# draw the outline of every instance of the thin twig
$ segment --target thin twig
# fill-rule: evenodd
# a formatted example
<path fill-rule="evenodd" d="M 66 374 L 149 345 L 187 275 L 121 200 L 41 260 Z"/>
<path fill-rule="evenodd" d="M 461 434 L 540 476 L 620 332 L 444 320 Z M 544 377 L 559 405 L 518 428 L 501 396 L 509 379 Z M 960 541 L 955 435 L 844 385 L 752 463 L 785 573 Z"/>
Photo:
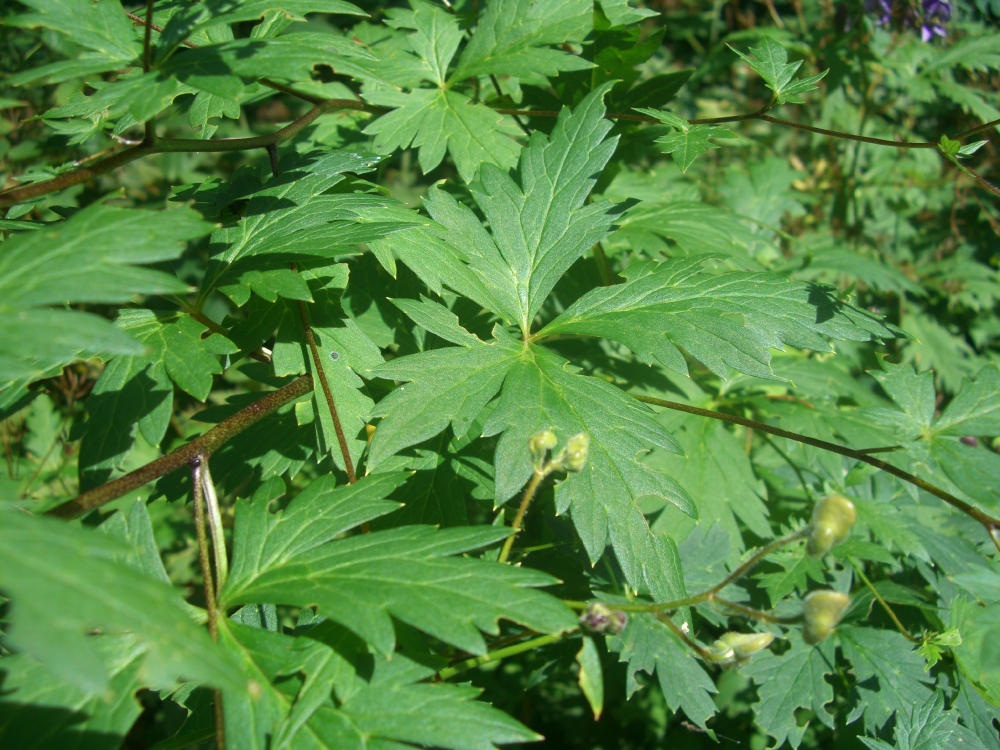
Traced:
<path fill-rule="evenodd" d="M 200 455 L 208 457 L 229 440 L 278 408 L 310 392 L 313 386 L 311 375 L 305 375 L 244 408 L 185 445 L 117 479 L 87 491 L 72 499 L 48 511 L 48 515 L 65 518 L 74 518 L 86 512 L 101 506 L 131 491 L 189 464 L 192 459 Z"/>
<path fill-rule="evenodd" d="M 909 640 L 914 643 L 920 642 L 920 639 L 912 635 L 905 627 L 898 618 L 893 610 L 876 589 L 872 583 L 867 577 L 857 562 L 852 556 L 847 558 L 856 572 L 869 589 L 875 598 L 884 609 L 899 631 L 902 634 Z"/>
<path fill-rule="evenodd" d="M 524 517 L 533 499 L 542 480 L 547 476 L 550 471 L 536 469 L 526 488 L 521 502 L 511 526 L 511 532 L 505 541 L 498 558 L 498 562 L 505 563 L 509 557 L 515 538 L 521 529 Z"/>
<path fill-rule="evenodd" d="M 344 463 L 349 484 L 354 484 L 356 480 L 355 471 L 348 444 L 339 417 L 332 392 L 329 385 L 322 360 L 317 346 L 304 302 L 298 300 L 298 308 L 306 340 L 320 384 L 332 421 Z M 294 271 L 296 265 L 292 264 Z"/>
<path fill-rule="evenodd" d="M 857 450 L 775 427 L 753 420 L 663 399 L 636 394 L 630 394 L 636 399 L 645 403 L 740 425 L 849 457 L 866 463 L 906 481 L 933 495 L 982 524 L 988 532 L 996 547 L 1000 552 L 1000 520 L 986 513 L 946 491 L 906 471 L 886 462 L 871 456 L 866 449 Z"/>

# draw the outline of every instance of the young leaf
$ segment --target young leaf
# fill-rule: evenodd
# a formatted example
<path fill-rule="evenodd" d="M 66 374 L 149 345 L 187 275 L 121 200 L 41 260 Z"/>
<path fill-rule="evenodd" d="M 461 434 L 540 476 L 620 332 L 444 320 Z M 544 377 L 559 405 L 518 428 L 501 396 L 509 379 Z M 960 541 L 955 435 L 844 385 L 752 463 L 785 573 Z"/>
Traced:
<path fill-rule="evenodd" d="M 803 61 L 788 63 L 786 49 L 768 37 L 764 37 L 758 45 L 751 47 L 749 55 L 741 52 L 731 45 L 727 45 L 759 74 L 773 93 L 775 104 L 802 102 L 801 95 L 815 88 L 817 83 L 826 75 L 827 71 L 796 81 L 792 81 Z"/>
<path fill-rule="evenodd" d="M 670 154 L 675 162 L 685 173 L 698 157 L 710 150 L 719 147 L 710 139 L 722 137 L 736 137 L 735 133 L 724 127 L 707 125 L 692 125 L 686 120 L 667 111 L 645 108 L 635 108 L 640 112 L 659 119 L 661 123 L 671 126 L 674 132 L 660 137 L 656 140 L 663 153 Z"/>
<path fill-rule="evenodd" d="M 394 85 L 373 84 L 366 89 L 365 99 L 374 104 L 392 107 L 392 111 L 372 122 L 363 132 L 375 136 L 375 149 L 385 153 L 415 145 L 421 169 L 425 174 L 439 165 L 446 152 L 450 153 L 461 176 L 467 182 L 471 181 L 481 163 L 494 163 L 506 169 L 514 164 L 519 149 L 512 137 L 520 133 L 514 122 L 446 85 L 446 71 L 457 49 L 462 33 L 454 16 L 422 0 L 411 0 L 412 10 L 398 10 L 393 15 L 393 25 L 415 29 L 408 38 L 411 50 L 410 61 L 418 66 L 418 75 L 406 70 Z M 433 88 L 414 87 L 414 78 L 435 84 Z M 399 91 L 400 86 L 411 88 L 409 92 Z"/>
<path fill-rule="evenodd" d="M 891 331 L 872 317 L 830 299 L 824 291 L 768 274 L 735 272 L 706 273 L 704 258 L 635 263 L 623 272 L 626 283 L 596 289 L 584 295 L 535 335 L 537 339 L 558 334 L 601 336 L 622 342 L 644 361 L 654 361 L 684 375 L 688 370 L 680 346 L 720 376 L 728 376 L 730 368 L 759 377 L 775 378 L 770 368 L 770 350 L 786 343 L 802 348 L 829 349 L 827 336 L 865 341 L 874 336 L 892 336 Z"/>

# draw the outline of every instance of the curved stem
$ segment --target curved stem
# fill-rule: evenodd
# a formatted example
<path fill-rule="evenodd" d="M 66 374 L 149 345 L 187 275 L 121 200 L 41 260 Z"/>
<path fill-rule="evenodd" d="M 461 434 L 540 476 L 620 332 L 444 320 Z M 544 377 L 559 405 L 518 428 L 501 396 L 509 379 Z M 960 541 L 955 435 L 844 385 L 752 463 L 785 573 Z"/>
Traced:
<path fill-rule="evenodd" d="M 541 482 L 551 470 L 540 470 L 536 469 L 526 488 L 521 502 L 512 524 L 510 534 L 505 541 L 497 561 L 504 564 L 509 557 L 515 538 L 521 529 L 524 517 Z"/>
<path fill-rule="evenodd" d="M 187 465 L 196 457 L 200 455 L 207 457 L 232 438 L 281 406 L 309 393 L 313 387 L 312 377 L 306 374 L 229 417 L 192 441 L 122 477 L 87 491 L 72 499 L 48 511 L 48 515 L 65 518 L 74 518 L 86 512 L 103 505 L 129 492 Z"/>
<path fill-rule="evenodd" d="M 663 399 L 635 394 L 629 394 L 640 401 L 657 406 L 740 425 L 849 457 L 866 463 L 906 481 L 935 496 L 977 521 L 985 527 L 996 547 L 1000 552 L 1000 520 L 986 513 L 946 491 L 917 476 L 886 462 L 871 456 L 869 450 L 859 450 L 850 448 L 771 426 L 761 422 Z"/>
<path fill-rule="evenodd" d="M 850 563 L 856 572 L 891 619 L 899 632 L 904 635 L 907 639 L 914 643 L 919 643 L 921 639 L 914 636 L 905 627 L 898 618 L 893 610 L 876 589 L 872 583 L 867 577 L 857 562 L 853 557 L 847 557 Z"/>

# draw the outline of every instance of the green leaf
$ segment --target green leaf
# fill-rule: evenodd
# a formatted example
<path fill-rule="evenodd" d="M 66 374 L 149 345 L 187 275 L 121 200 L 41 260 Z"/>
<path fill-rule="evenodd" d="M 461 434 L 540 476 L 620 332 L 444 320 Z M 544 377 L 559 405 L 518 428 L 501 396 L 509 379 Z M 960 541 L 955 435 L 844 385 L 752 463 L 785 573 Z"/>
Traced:
<path fill-rule="evenodd" d="M 488 0 L 468 44 L 464 49 L 450 80 L 456 82 L 475 76 L 494 74 L 523 77 L 554 76 L 561 71 L 578 70 L 592 67 L 591 63 L 561 50 L 552 49 L 548 46 L 582 41 L 592 27 L 593 4 L 585 0 L 558 0 L 554 2 L 543 2 L 539 0 Z"/>
<path fill-rule="evenodd" d="M 455 16 L 436 6 L 421 0 L 410 0 L 412 10 L 402 9 L 393 9 L 388 12 L 390 26 L 398 28 L 414 29 L 407 40 L 415 56 L 419 59 L 422 78 L 441 88 L 445 86 L 447 69 L 462 39 L 463 35 Z"/>
<path fill-rule="evenodd" d="M 653 526 L 654 531 L 669 533 L 674 539 L 682 538 L 694 524 L 721 525 L 731 540 L 740 540 L 742 535 L 737 519 L 761 538 L 768 538 L 772 532 L 764 499 L 766 491 L 747 456 L 743 440 L 718 422 L 695 416 L 678 414 L 663 422 L 679 445 L 681 455 L 662 453 L 649 460 L 651 464 L 664 474 L 671 477 L 693 500 L 698 518 L 685 517 L 675 508 L 666 507 Z M 734 560 L 742 550 L 742 544 L 737 543 L 732 547 L 729 559 Z"/>
<path fill-rule="evenodd" d="M 909 364 L 895 364 L 882 360 L 881 365 L 883 370 L 870 372 L 901 411 L 890 416 L 889 410 L 878 410 L 878 414 L 893 423 L 893 427 L 906 435 L 907 439 L 913 440 L 925 434 L 930 427 L 934 415 L 935 399 L 933 375 L 928 370 L 917 374 Z"/>
<path fill-rule="evenodd" d="M 636 677 L 639 671 L 652 675 L 655 670 L 662 693 L 672 711 L 683 710 L 690 721 L 701 728 L 706 728 L 706 722 L 718 712 L 711 696 L 718 691 L 714 683 L 690 649 L 684 645 L 668 627 L 650 615 L 640 613 L 630 618 L 625 630 L 619 637 L 609 639 L 609 649 L 619 652 L 619 660 L 628 663 L 626 693 L 630 698 L 641 686 Z"/>
<path fill-rule="evenodd" d="M 385 210 L 395 206 L 393 202 L 382 197 L 363 193 L 327 193 L 330 189 L 342 182 L 347 172 L 366 173 L 374 168 L 381 158 L 353 151 L 332 151 L 268 180 L 264 187 L 235 196 L 226 196 L 222 188 L 215 186 L 199 191 L 198 198 L 212 202 L 246 200 L 242 218 L 235 226 L 215 231 L 211 241 L 225 248 L 215 255 L 223 263 L 232 264 L 241 259 L 270 254 L 329 257 L 352 251 L 352 245 L 392 233 L 416 223 L 402 219 L 407 213 L 393 212 L 384 220 Z"/>
<path fill-rule="evenodd" d="M 377 368 L 374 373 L 378 377 L 412 382 L 395 390 L 378 404 L 374 414 L 383 417 L 376 430 L 369 456 L 369 466 L 375 468 L 386 458 L 407 447 L 434 436 L 450 424 L 455 435 L 463 436 L 484 407 L 499 390 L 518 353 L 512 342 L 494 341 L 487 344 L 478 342 L 464 346 L 433 350 L 393 360 Z"/>
<path fill-rule="evenodd" d="M 4 241 L 0 262 L 0 333 L 7 341 L 32 340 L 31 349 L 5 351 L 0 357 L 0 381 L 39 375 L 50 368 L 68 363 L 79 355 L 140 354 L 141 346 L 111 323 L 82 312 L 41 307 L 76 302 L 105 303 L 126 302 L 140 294 L 181 293 L 189 288 L 170 274 L 135 266 L 175 258 L 184 250 L 185 242 L 204 235 L 212 227 L 187 208 L 159 212 L 117 208 L 96 203 L 74 214 L 69 220 L 35 231 L 15 235 Z"/>
<path fill-rule="evenodd" d="M 411 147 L 417 148 L 421 171 L 426 174 L 438 166 L 448 151 L 462 179 L 469 183 L 482 164 L 493 164 L 505 169 L 512 167 L 517 160 L 518 144 L 512 139 L 520 132 L 512 120 L 454 90 L 421 88 L 407 93 L 366 97 L 370 102 L 395 108 L 368 125 L 363 132 L 374 136 L 374 148 L 383 154 Z"/>
<path fill-rule="evenodd" d="M 982 435 L 992 436 L 1000 434 L 1000 405 L 996 396 L 1000 391 L 1000 370 L 995 364 L 983 368 L 974 378 L 965 380 L 958 392 L 934 423 L 932 428 L 935 435 L 973 436 Z"/>
<path fill-rule="evenodd" d="M 221 6 L 196 4 L 184 5 L 175 11 L 159 36 L 157 47 L 157 63 L 162 62 L 185 40 L 211 27 L 257 20 L 276 9 L 290 20 L 303 20 L 307 13 L 324 13 L 362 16 L 366 14 L 356 6 L 344 0 L 281 0 L 280 6 L 273 0 L 244 0 L 240 2 Z"/>
<path fill-rule="evenodd" d="M 105 481 L 113 470 L 120 468 L 134 446 L 137 430 L 150 445 L 158 445 L 166 433 L 173 407 L 173 387 L 166 370 L 163 360 L 147 356 L 117 356 L 105 368 L 85 403 L 89 420 L 80 444 L 79 465 L 82 487 L 86 489 Z"/>
<path fill-rule="evenodd" d="M 340 74 L 368 78 L 367 68 L 361 63 L 375 59 L 368 52 L 348 39 L 332 33 L 297 32 L 286 34 L 276 39 L 236 39 L 203 46 L 177 54 L 159 68 L 161 73 L 176 77 L 188 85 L 228 100 L 235 100 L 245 89 L 242 79 L 253 81 L 262 78 L 279 78 L 291 81 L 309 81 L 315 66 L 325 64 L 334 67 Z"/>
<path fill-rule="evenodd" d="M 0 672 L 4 691 L 0 699 L 0 741 L 4 746 L 21 750 L 44 750 L 55 747 L 84 747 L 88 750 L 116 750 L 141 712 L 139 702 L 132 697 L 142 686 L 139 676 L 143 652 L 142 647 L 127 636 L 95 639 L 94 647 L 99 650 L 101 660 L 108 665 L 108 694 L 118 696 L 118 700 L 107 700 L 104 694 L 89 691 L 69 681 L 61 680 L 40 662 L 25 654 L 6 654 L 0 663 Z"/>
<path fill-rule="evenodd" d="M 235 353 L 238 349 L 233 343 L 219 334 L 203 337 L 205 326 L 187 315 L 158 317 L 153 311 L 142 309 L 126 309 L 121 312 L 118 322 L 119 327 L 147 346 L 154 364 L 161 364 L 177 386 L 199 401 L 205 401 L 212 387 L 213 375 L 223 372 L 218 355 Z"/>
<path fill-rule="evenodd" d="M 667 111 L 645 108 L 635 108 L 639 112 L 654 117 L 673 128 L 674 132 L 660 137 L 656 140 L 662 152 L 670 155 L 684 173 L 697 158 L 710 150 L 719 147 L 710 140 L 714 138 L 736 137 L 735 133 L 724 127 L 705 125 L 692 125 L 686 120 Z"/>
<path fill-rule="evenodd" d="M 131 23 L 126 16 L 119 0 L 102 0 L 98 3 L 91 0 L 23 0 L 22 4 L 32 9 L 34 13 L 25 13 L 5 19 L 5 23 L 28 28 L 48 28 L 68 37 L 75 43 L 101 54 L 109 62 L 120 68 L 136 59 L 141 49 Z"/>
<path fill-rule="evenodd" d="M 687 513 L 695 512 L 691 500 L 676 483 L 641 459 L 643 454 L 655 448 L 676 450 L 676 444 L 654 417 L 651 410 L 608 383 L 575 373 L 564 360 L 540 347 L 531 344 L 507 375 L 497 407 L 482 428 L 485 436 L 502 433 L 495 455 L 496 499 L 501 504 L 526 484 L 533 470 L 528 444 L 529 437 L 544 429 L 552 429 L 561 441 L 583 432 L 590 436 L 589 456 L 582 471 L 571 474 L 556 487 L 556 512 L 570 511 L 575 526 L 591 561 L 596 563 L 610 542 L 631 586 L 656 590 L 656 580 L 664 576 L 654 545 L 654 538 L 637 503 L 643 496 L 655 496 Z"/>
<path fill-rule="evenodd" d="M 746 54 L 729 45 L 727 45 L 759 74 L 774 93 L 775 103 L 798 103 L 802 101 L 800 95 L 816 88 L 816 84 L 825 76 L 827 71 L 796 81 L 792 81 L 803 61 L 788 63 L 786 49 L 767 37 L 763 37 L 758 45 L 750 48 L 750 55 Z"/>
<path fill-rule="evenodd" d="M 760 654 L 740 670 L 756 682 L 759 700 L 754 706 L 756 718 L 762 728 L 775 739 L 775 747 L 780 747 L 786 740 L 794 748 L 798 747 L 807 727 L 798 723 L 795 712 L 801 707 L 811 709 L 821 722 L 832 728 L 833 718 L 824 707 L 835 698 L 831 687 L 824 677 L 832 671 L 834 652 L 832 641 L 825 641 L 816 646 L 808 646 L 796 638 L 787 652 L 777 655 L 772 653 Z"/>
<path fill-rule="evenodd" d="M 828 351 L 827 336 L 865 341 L 874 336 L 892 336 L 891 331 L 871 316 L 830 299 L 826 291 L 767 274 L 737 272 L 707 273 L 704 258 L 635 263 L 623 272 L 626 283 L 595 289 L 580 298 L 537 334 L 537 338 L 560 334 L 600 336 L 621 342 L 634 351 L 642 361 L 653 361 L 685 375 L 688 371 L 680 346 L 720 376 L 728 376 L 730 368 L 762 378 L 775 378 L 770 366 L 770 349 L 786 345 Z"/>
<path fill-rule="evenodd" d="M 72 527 L 64 522 L 30 516 L 6 504 L 0 506 L 0 587 L 12 600 L 10 643 L 36 658 L 61 679 L 93 694 L 103 691 L 114 668 L 97 642 L 111 634 L 128 633 L 142 652 L 140 675 L 143 684 L 163 688 L 183 678 L 201 684 L 245 688 L 233 662 L 211 642 L 206 631 L 192 620 L 178 592 L 159 579 L 141 571 L 128 547 L 97 531 Z"/>
<path fill-rule="evenodd" d="M 576 653 L 576 661 L 579 666 L 578 683 L 590 707 L 596 721 L 600 719 L 604 703 L 604 692 L 603 675 L 599 651 L 594 638 L 584 634 L 580 650 Z"/>
<path fill-rule="evenodd" d="M 403 478 L 397 474 L 381 479 L 380 474 L 332 494 L 327 483 L 296 498 L 285 514 L 271 515 L 259 498 L 237 510 L 232 571 L 219 599 L 228 607 L 244 603 L 269 602 L 318 607 L 319 613 L 349 628 L 384 653 L 392 652 L 395 640 L 390 615 L 447 642 L 474 653 L 483 653 L 486 647 L 479 630 L 496 634 L 498 617 L 509 618 L 541 632 L 556 632 L 574 627 L 576 618 L 560 601 L 527 587 L 551 584 L 554 580 L 542 573 L 453 555 L 495 542 L 507 534 L 506 528 L 461 528 L 436 531 L 431 527 L 412 526 L 330 541 L 332 537 L 351 526 L 388 511 L 381 498 Z M 314 520 L 321 513 L 333 520 L 320 523 Z M 356 511 L 359 496 L 369 501 Z"/>
<path fill-rule="evenodd" d="M 929 696 L 927 683 L 931 681 L 923 667 L 923 658 L 898 632 L 842 625 L 836 632 L 844 655 L 852 665 L 857 681 L 858 699 L 864 707 L 864 726 L 870 731 L 877 731 L 887 722 L 894 712 L 908 712 L 912 706 L 922 704 Z"/>
<path fill-rule="evenodd" d="M 219 631 L 222 643 L 239 655 L 247 678 L 259 685 L 262 693 L 254 700 L 244 694 L 224 695 L 227 742 L 241 748 L 318 748 L 363 750 L 411 746 L 410 743 L 460 750 L 494 750 L 495 743 L 524 742 L 539 738 L 513 719 L 486 704 L 473 701 L 479 690 L 468 686 L 417 682 L 431 677 L 434 671 L 396 653 L 391 661 L 378 660 L 369 678 L 360 675 L 370 660 L 361 643 L 327 623 L 304 630 L 302 636 L 294 637 L 225 621 Z"/>
<path fill-rule="evenodd" d="M 421 295 L 420 301 L 405 299 L 394 299 L 390 301 L 401 310 L 415 323 L 426 330 L 451 343 L 462 346 L 473 346 L 482 342 L 477 337 L 470 333 L 461 326 L 456 315 L 442 305 Z"/>

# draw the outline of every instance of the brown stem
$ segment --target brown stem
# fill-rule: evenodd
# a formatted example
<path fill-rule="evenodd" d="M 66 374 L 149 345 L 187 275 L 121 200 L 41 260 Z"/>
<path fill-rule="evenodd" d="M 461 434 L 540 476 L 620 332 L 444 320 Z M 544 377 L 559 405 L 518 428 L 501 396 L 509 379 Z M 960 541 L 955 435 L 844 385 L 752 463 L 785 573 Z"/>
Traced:
<path fill-rule="evenodd" d="M 314 385 L 311 376 L 305 375 L 266 396 L 229 417 L 192 441 L 122 477 L 87 491 L 72 499 L 48 511 L 48 515 L 65 518 L 74 518 L 176 470 L 190 463 L 196 456 L 203 455 L 207 457 L 232 438 L 281 406 L 309 393 Z"/>
<path fill-rule="evenodd" d="M 304 302 L 298 300 L 298 308 L 306 340 L 325 400 L 326 400 L 342 455 L 349 484 L 353 484 L 357 481 L 349 447 L 341 423 L 330 386 L 326 377 L 323 363 L 313 333 Z M 292 263 L 293 271 L 296 267 Z"/>
<path fill-rule="evenodd" d="M 687 413 L 740 425 L 849 457 L 866 463 L 906 481 L 935 496 L 982 524 L 986 529 L 1000 552 L 1000 520 L 986 513 L 946 491 L 906 471 L 886 462 L 871 456 L 868 451 L 854 449 L 778 428 L 753 420 L 653 397 L 634 394 L 630 394 L 639 401 Z"/>
<path fill-rule="evenodd" d="M 381 107 L 372 107 L 356 100 L 325 100 L 285 127 L 264 136 L 212 140 L 192 139 L 161 139 L 152 144 L 141 144 L 112 155 L 89 166 L 79 168 L 48 180 L 0 192 L 0 209 L 81 183 L 143 157 L 160 153 L 185 152 L 223 152 L 266 147 L 295 135 L 322 114 L 333 109 L 353 109 L 374 112 L 389 111 Z"/>

